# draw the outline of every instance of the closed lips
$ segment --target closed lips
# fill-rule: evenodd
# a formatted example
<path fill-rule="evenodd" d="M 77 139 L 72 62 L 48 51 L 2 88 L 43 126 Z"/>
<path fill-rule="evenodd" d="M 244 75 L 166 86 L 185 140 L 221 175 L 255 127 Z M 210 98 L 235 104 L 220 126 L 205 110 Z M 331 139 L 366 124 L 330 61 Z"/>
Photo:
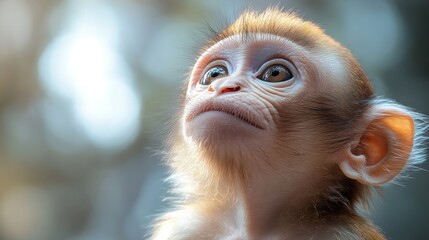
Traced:
<path fill-rule="evenodd" d="M 253 113 L 245 108 L 240 108 L 223 103 L 209 102 L 208 102 L 197 107 L 189 115 L 187 119 L 188 122 L 192 120 L 199 115 L 206 112 L 222 112 L 231 115 L 252 126 L 259 129 L 264 130 L 260 123 L 259 125 L 258 117 Z"/>

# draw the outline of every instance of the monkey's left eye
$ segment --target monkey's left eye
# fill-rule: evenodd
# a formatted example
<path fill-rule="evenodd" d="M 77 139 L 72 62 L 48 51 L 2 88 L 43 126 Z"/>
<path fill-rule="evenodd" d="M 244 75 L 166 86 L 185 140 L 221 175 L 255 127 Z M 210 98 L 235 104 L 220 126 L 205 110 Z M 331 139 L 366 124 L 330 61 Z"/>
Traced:
<path fill-rule="evenodd" d="M 290 70 L 286 67 L 282 65 L 278 64 L 274 65 L 272 65 L 266 68 L 263 72 L 258 78 L 264 81 L 271 82 L 281 82 L 289 80 L 293 78 L 293 76 Z"/>
<path fill-rule="evenodd" d="M 223 66 L 216 66 L 211 68 L 204 74 L 204 75 L 202 79 L 200 80 L 200 84 L 204 85 L 208 85 L 212 83 L 215 79 L 221 78 L 227 75 L 228 73 L 227 69 Z"/>

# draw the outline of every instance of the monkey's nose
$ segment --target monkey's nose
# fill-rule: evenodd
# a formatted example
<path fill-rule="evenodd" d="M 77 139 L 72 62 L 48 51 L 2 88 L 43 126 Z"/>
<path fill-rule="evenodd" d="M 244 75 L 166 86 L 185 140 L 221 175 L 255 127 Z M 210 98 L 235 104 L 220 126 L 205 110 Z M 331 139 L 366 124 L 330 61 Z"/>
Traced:
<path fill-rule="evenodd" d="M 221 93 L 224 94 L 222 93 L 232 92 L 236 92 L 240 90 L 241 88 L 240 86 L 236 86 L 234 87 L 225 87 L 221 89 Z"/>
<path fill-rule="evenodd" d="M 220 94 L 231 93 L 240 91 L 243 87 L 244 86 L 240 83 L 241 79 L 226 78 L 222 78 L 212 82 L 208 88 L 208 91 L 216 94 Z"/>

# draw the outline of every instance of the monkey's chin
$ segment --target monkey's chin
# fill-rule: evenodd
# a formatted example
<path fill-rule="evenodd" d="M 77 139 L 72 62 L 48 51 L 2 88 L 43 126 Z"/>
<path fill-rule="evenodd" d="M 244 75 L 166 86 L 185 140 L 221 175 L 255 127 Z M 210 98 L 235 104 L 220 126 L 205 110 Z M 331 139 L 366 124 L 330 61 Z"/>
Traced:
<path fill-rule="evenodd" d="M 258 126 L 245 120 L 224 112 L 216 111 L 208 111 L 200 114 L 191 120 L 186 122 L 184 126 L 184 133 L 185 137 L 200 145 L 208 145 L 208 147 L 231 147 L 230 144 L 234 144 L 237 148 L 240 144 L 244 144 L 248 147 L 252 143 L 257 144 L 262 142 L 266 134 L 265 130 Z"/>

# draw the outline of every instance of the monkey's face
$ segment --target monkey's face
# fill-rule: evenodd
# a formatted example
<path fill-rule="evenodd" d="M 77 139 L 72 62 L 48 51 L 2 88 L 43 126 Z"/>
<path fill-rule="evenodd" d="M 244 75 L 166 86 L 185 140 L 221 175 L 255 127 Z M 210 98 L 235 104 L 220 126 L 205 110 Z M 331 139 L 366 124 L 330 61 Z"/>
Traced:
<path fill-rule="evenodd" d="M 324 57 L 322 62 L 320 54 L 316 55 L 283 37 L 267 34 L 250 34 L 248 35 L 234 35 L 219 42 L 206 50 L 197 61 L 191 74 L 186 94 L 184 114 L 182 120 L 183 133 L 186 142 L 193 146 L 212 151 L 233 152 L 241 154 L 251 151 L 253 155 L 257 149 L 272 149 L 281 146 L 303 150 L 301 142 L 313 137 L 311 133 L 305 134 L 307 121 L 299 118 L 307 119 L 302 108 L 310 98 L 315 96 L 336 84 L 330 80 L 329 76 L 336 73 L 322 71 L 327 64 L 338 64 L 330 58 Z M 303 129 L 299 134 L 291 129 L 292 125 L 298 125 Z M 320 81 L 322 76 L 328 80 Z"/>

